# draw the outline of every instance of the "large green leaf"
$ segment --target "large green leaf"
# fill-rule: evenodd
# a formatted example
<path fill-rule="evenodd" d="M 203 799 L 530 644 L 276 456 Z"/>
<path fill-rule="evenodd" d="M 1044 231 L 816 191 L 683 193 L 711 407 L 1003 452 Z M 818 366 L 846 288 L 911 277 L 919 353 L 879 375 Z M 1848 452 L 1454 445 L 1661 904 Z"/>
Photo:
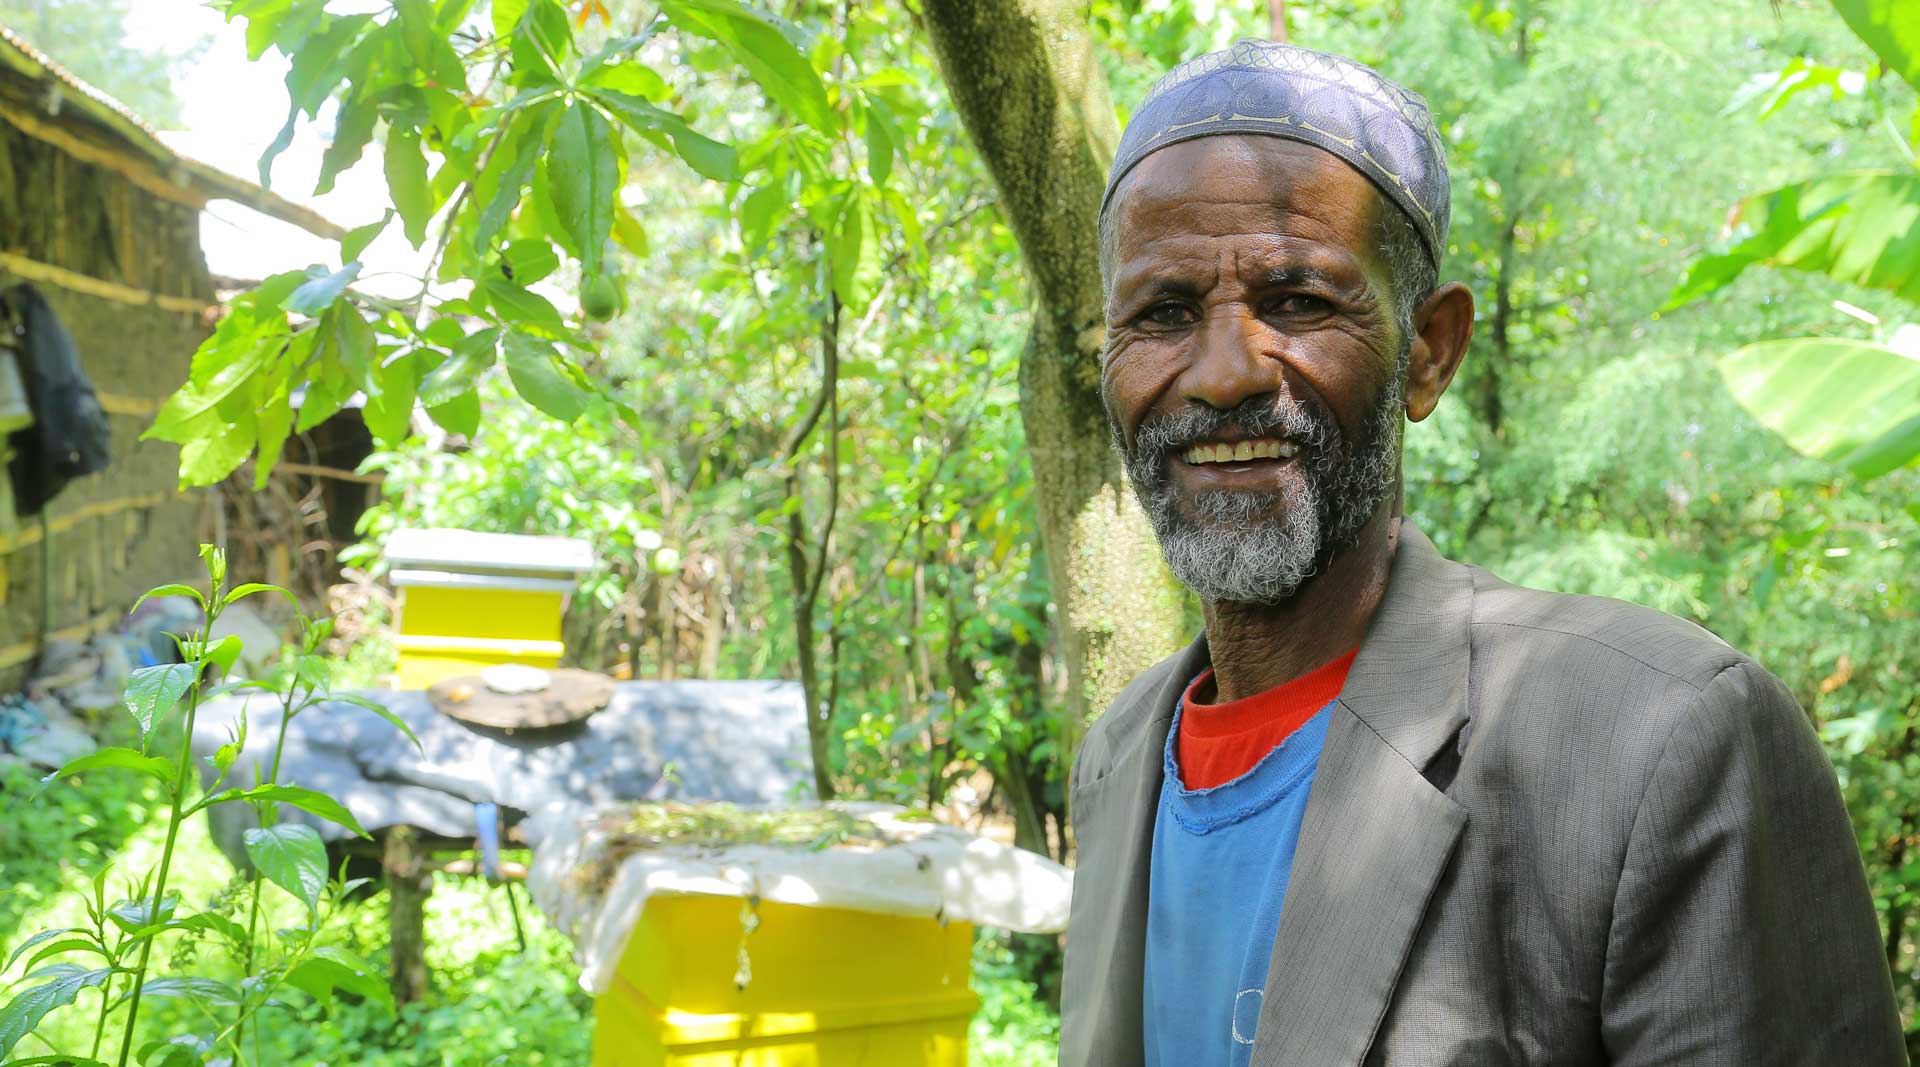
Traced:
<path fill-rule="evenodd" d="M 357 261 L 348 261 L 340 271 L 329 272 L 319 266 L 308 270 L 309 280 L 302 283 L 282 301 L 282 309 L 310 316 L 315 315 L 334 302 L 358 276 L 361 266 Z"/>
<path fill-rule="evenodd" d="M 51 980 L 28 989 L 14 997 L 0 1012 L 0 1059 L 6 1058 L 21 1039 L 34 1030 L 45 1016 L 56 1009 L 73 1003 L 81 990 L 100 984 L 113 972 L 109 969 L 84 969 L 65 965 L 46 969 L 40 976 L 51 976 Z"/>
<path fill-rule="evenodd" d="M 1911 0 L 1834 0 L 1834 6 L 1848 25 L 1890 69 L 1916 88 L 1920 88 L 1920 5 Z"/>
<path fill-rule="evenodd" d="M 247 789 L 230 789 L 206 797 L 192 807 L 193 812 L 217 804 L 239 801 L 255 802 L 268 801 L 284 804 L 310 813 L 335 823 L 362 837 L 369 836 L 349 810 L 339 802 L 326 794 L 308 788 L 290 785 L 264 784 Z"/>
<path fill-rule="evenodd" d="M 145 755 L 132 749 L 120 747 L 106 747 L 71 761 L 43 779 L 41 789 L 56 781 L 97 769 L 126 769 L 146 774 L 170 785 L 176 773 L 175 765 L 164 758 Z"/>
<path fill-rule="evenodd" d="M 197 672 L 194 664 L 178 663 L 149 666 L 137 669 L 130 674 L 123 694 L 123 702 L 138 723 L 143 741 L 152 731 L 179 703 L 195 680 Z"/>
<path fill-rule="evenodd" d="M 770 99 L 816 130 L 830 134 L 838 130 L 838 118 L 830 106 L 823 81 L 797 45 L 798 32 L 778 17 L 734 0 L 664 0 L 660 8 L 680 29 L 719 41 L 748 69 Z"/>
<path fill-rule="evenodd" d="M 244 836 L 245 851 L 260 873 L 304 902 L 311 908 L 315 908 L 327 881 L 328 867 L 324 845 L 317 832 L 307 825 L 281 824 L 272 827 L 248 829 Z"/>
<path fill-rule="evenodd" d="M 834 290 L 844 305 L 856 315 L 862 314 L 881 284 L 881 270 L 879 240 L 870 203 L 857 190 L 847 195 L 836 224 L 831 246 L 831 267 Z"/>
<path fill-rule="evenodd" d="M 584 274 L 597 273 L 612 225 L 613 199 L 617 194 L 619 164 L 616 141 L 611 126 L 596 108 L 576 103 L 563 112 L 551 135 L 547 162 L 548 190 L 554 212 L 574 247 L 579 249 Z"/>
<path fill-rule="evenodd" d="M 700 134 L 680 117 L 637 96 L 611 88 L 589 88 L 592 97 L 628 126 L 656 141 L 663 135 L 670 140 L 675 152 L 700 175 L 717 180 L 732 181 L 738 177 L 738 153 L 733 147 Z"/>
<path fill-rule="evenodd" d="M 1782 436 L 1799 452 L 1846 465 L 1858 477 L 1869 478 L 1920 459 L 1920 362 L 1885 346 L 1845 339 L 1801 338 L 1761 342 L 1739 349 L 1721 361 L 1719 369 L 1734 395 L 1759 421 Z"/>
<path fill-rule="evenodd" d="M 1920 174 L 1868 172 L 1834 175 L 1791 185 L 1746 200 L 1739 210 L 1752 235 L 1727 253 L 1696 261 L 1665 307 L 1670 309 L 1722 288 L 1754 263 L 1824 274 L 1837 280 L 1891 291 L 1920 304 Z"/>
<path fill-rule="evenodd" d="M 549 343 L 513 331 L 505 336 L 505 359 L 510 379 L 521 396 L 539 410 L 557 419 L 570 423 L 584 413 L 589 393 L 574 377 Z"/>
<path fill-rule="evenodd" d="M 334 990 L 341 989 L 378 1002 L 392 1009 L 391 991 L 378 970 L 343 947 L 329 945 L 317 947 L 287 974 L 286 982 L 324 1003 L 330 1001 Z"/>
<path fill-rule="evenodd" d="M 431 185 L 418 131 L 405 125 L 390 125 L 383 153 L 384 172 L 393 204 L 402 219 L 405 237 L 416 250 L 424 243 L 427 226 L 437 205 Z"/>
<path fill-rule="evenodd" d="M 480 377 L 496 361 L 500 328 L 490 327 L 473 334 L 454 346 L 451 355 L 425 376 L 418 390 L 419 400 L 430 407 L 446 404 L 458 397 L 472 392 Z"/>

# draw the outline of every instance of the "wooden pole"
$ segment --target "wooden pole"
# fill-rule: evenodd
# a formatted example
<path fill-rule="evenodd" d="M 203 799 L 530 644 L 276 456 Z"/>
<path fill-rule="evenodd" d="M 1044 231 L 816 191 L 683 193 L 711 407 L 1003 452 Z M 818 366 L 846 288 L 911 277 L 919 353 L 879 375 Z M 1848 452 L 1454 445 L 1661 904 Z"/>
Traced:
<path fill-rule="evenodd" d="M 429 978 L 424 956 L 424 908 L 431 886 L 431 875 L 426 871 L 414 828 L 399 824 L 386 831 L 383 860 L 390 896 L 390 984 L 396 1004 L 420 1002 L 427 995 Z"/>
<path fill-rule="evenodd" d="M 1285 17 L 1285 0 L 1266 0 L 1270 17 L 1270 30 L 1272 39 L 1281 43 L 1286 43 L 1288 39 Z"/>

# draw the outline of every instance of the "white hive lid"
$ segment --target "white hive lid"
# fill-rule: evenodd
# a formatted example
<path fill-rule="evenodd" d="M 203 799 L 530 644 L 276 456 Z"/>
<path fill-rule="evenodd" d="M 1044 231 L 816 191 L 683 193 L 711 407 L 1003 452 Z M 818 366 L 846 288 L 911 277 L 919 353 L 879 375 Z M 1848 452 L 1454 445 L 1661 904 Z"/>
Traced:
<path fill-rule="evenodd" d="M 590 543 L 577 538 L 486 533 L 455 529 L 409 529 L 395 530 L 388 538 L 385 555 L 390 568 L 513 574 L 574 575 L 591 569 L 595 561 Z"/>

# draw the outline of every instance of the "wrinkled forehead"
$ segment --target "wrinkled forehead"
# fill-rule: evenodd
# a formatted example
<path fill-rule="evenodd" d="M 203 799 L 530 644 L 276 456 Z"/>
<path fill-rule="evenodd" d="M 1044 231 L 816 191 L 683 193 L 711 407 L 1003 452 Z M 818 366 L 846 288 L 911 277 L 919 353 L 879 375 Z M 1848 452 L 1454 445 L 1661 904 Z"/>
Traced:
<path fill-rule="evenodd" d="M 1392 210 L 1369 180 L 1340 158 L 1306 143 L 1256 135 L 1222 135 L 1186 141 L 1150 155 L 1121 179 L 1108 206 L 1106 256 L 1121 264 L 1144 253 L 1163 255 L 1178 247 L 1189 253 L 1204 250 L 1215 240 L 1231 236 L 1254 239 L 1304 254 L 1317 249 L 1363 259 L 1378 244 L 1377 229 L 1384 210 Z"/>

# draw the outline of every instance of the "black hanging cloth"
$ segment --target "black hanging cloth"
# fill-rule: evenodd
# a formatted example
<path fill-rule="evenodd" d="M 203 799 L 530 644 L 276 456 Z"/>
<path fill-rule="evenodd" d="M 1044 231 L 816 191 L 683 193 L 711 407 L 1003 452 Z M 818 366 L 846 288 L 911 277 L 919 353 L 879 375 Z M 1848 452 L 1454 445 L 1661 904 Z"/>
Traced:
<path fill-rule="evenodd" d="M 14 432 L 9 439 L 14 453 L 9 468 L 18 515 L 35 515 L 73 479 L 105 469 L 110 459 L 110 427 L 71 338 L 41 294 L 32 285 L 22 283 L 0 292 L 0 327 L 14 332 L 22 377 L 35 422 Z"/>

